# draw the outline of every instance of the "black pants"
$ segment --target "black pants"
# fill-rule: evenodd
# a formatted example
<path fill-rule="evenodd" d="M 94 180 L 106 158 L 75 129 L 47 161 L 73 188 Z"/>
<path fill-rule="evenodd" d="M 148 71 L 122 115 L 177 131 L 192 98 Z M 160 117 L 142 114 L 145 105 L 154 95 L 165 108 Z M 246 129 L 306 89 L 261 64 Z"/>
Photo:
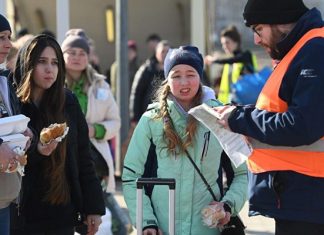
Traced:
<path fill-rule="evenodd" d="M 324 235 L 324 224 L 306 223 L 308 222 L 292 221 L 275 219 L 275 235 Z"/>

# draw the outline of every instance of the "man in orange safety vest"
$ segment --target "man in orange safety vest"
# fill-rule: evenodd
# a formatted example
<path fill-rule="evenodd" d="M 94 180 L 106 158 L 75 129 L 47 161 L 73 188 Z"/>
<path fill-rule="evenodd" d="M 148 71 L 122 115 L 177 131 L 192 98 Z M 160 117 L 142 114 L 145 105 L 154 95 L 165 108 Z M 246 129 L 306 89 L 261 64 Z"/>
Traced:
<path fill-rule="evenodd" d="M 253 148 L 253 152 L 247 162 L 249 169 L 249 215 L 262 215 L 274 218 L 276 226 L 276 235 L 303 235 L 308 234 L 317 235 L 324 234 L 324 105 L 324 23 L 318 8 L 308 9 L 301 0 L 248 0 L 243 13 L 245 24 L 253 30 L 255 43 L 263 47 L 272 58 L 278 62 L 271 75 L 260 94 L 256 106 L 225 106 L 214 108 L 222 117 L 219 122 L 232 131 L 247 136 Z"/>

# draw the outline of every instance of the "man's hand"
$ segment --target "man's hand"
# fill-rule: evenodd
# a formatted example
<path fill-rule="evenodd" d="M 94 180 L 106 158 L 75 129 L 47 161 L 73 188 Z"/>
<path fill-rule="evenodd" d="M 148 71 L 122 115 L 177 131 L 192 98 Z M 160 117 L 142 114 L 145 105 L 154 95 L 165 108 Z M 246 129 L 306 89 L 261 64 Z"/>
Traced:
<path fill-rule="evenodd" d="M 27 128 L 22 134 L 27 137 L 29 137 L 29 138 L 24 149 L 24 151 L 27 151 L 31 144 L 31 142 L 34 136 L 32 131 L 30 130 L 32 129 Z"/>
<path fill-rule="evenodd" d="M 237 107 L 236 106 L 228 105 L 224 106 L 220 106 L 212 108 L 218 113 L 220 117 L 217 121 L 219 123 L 226 129 L 230 130 L 230 128 L 228 124 L 228 119 L 233 110 Z"/>
<path fill-rule="evenodd" d="M 18 157 L 17 154 L 6 144 L 4 143 L 0 145 L 0 172 L 4 172 L 9 168 L 10 170 L 14 170 L 16 169 L 18 164 L 17 165 L 16 157 Z"/>

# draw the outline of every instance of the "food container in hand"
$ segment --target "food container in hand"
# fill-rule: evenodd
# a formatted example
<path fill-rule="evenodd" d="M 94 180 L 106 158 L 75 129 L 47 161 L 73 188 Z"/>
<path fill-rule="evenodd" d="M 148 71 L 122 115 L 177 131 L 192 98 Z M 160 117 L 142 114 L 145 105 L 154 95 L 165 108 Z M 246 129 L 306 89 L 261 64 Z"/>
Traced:
<path fill-rule="evenodd" d="M 11 134 L 13 135 L 2 136 L 3 142 L 4 144 L 8 144 L 8 146 L 12 149 L 17 148 L 15 147 L 20 147 L 21 149 L 25 149 L 26 144 L 29 138 L 30 137 L 27 137 L 22 134 Z"/>
<path fill-rule="evenodd" d="M 24 115 L 20 114 L 18 115 L 16 115 L 8 117 L 0 118 L 0 136 L 2 137 L 7 135 L 20 133 L 24 132 L 27 128 L 27 125 L 30 119 Z"/>

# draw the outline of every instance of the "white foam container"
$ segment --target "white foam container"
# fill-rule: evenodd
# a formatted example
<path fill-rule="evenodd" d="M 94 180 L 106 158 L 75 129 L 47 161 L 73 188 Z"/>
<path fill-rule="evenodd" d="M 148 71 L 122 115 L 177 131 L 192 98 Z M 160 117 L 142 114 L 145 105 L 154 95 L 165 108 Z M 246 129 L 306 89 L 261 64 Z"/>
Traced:
<path fill-rule="evenodd" d="M 27 129 L 27 125 L 30 119 L 24 115 L 20 114 L 19 115 L 9 116 L 11 117 L 0 118 L 0 136 L 4 136 L 12 134 L 22 133 L 23 132 Z"/>
<path fill-rule="evenodd" d="M 24 149 L 29 138 L 30 137 L 27 137 L 22 134 L 14 134 L 10 135 L 0 137 L 2 138 L 4 142 L 2 143 L 8 144 L 8 146 L 12 149 L 16 148 L 17 147 L 21 147 L 19 148 Z"/>

